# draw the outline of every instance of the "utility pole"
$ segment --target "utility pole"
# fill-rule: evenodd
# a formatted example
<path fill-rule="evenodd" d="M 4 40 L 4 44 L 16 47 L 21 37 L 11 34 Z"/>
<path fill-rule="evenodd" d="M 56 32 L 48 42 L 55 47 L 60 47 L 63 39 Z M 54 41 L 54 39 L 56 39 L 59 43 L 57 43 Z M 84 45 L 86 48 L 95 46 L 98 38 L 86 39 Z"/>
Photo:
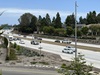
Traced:
<path fill-rule="evenodd" d="M 77 2 L 75 0 L 75 58 L 77 58 Z"/>

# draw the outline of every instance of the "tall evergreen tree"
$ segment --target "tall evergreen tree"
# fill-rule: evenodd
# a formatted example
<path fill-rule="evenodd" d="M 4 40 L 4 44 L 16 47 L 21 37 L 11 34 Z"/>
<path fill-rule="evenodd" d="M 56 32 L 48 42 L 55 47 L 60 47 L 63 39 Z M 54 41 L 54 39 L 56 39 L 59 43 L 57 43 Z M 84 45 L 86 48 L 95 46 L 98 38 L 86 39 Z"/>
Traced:
<path fill-rule="evenodd" d="M 46 17 L 47 24 L 48 26 L 51 25 L 51 20 L 49 14 L 47 12 Z"/>
<path fill-rule="evenodd" d="M 87 24 L 96 24 L 97 23 L 96 12 L 95 11 L 87 13 Z"/>
<path fill-rule="evenodd" d="M 52 20 L 52 24 L 51 24 L 54 28 L 55 26 L 55 17 L 53 17 Z"/>
<path fill-rule="evenodd" d="M 87 22 L 86 18 L 82 18 L 82 17 L 83 16 L 79 17 L 79 24 L 87 24 Z"/>
<path fill-rule="evenodd" d="M 73 25 L 75 25 L 75 21 L 74 14 L 67 16 L 66 21 L 65 19 L 65 23 L 67 26 L 71 26 L 72 28 L 76 27 Z"/>
<path fill-rule="evenodd" d="M 62 28 L 61 18 L 59 12 L 57 12 L 55 22 L 55 28 Z"/>

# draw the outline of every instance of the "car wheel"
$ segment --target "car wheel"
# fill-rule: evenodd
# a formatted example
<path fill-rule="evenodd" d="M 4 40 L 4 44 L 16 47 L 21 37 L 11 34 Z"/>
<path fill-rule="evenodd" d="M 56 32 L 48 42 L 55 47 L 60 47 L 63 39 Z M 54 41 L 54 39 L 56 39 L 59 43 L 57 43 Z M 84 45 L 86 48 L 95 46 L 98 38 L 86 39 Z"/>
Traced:
<path fill-rule="evenodd" d="M 65 52 L 63 51 L 62 51 L 63 53 Z"/>

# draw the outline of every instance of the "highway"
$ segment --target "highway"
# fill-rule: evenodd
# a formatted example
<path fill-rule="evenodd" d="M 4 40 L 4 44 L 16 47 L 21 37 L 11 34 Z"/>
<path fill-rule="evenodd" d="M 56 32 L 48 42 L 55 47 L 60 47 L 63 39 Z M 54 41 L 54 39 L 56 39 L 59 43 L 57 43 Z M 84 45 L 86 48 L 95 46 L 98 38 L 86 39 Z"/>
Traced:
<path fill-rule="evenodd" d="M 63 58 L 61 59 L 70 60 L 74 57 L 75 54 L 70 54 L 62 53 L 62 50 L 65 46 L 54 45 L 54 44 L 41 43 L 41 47 L 43 47 L 42 51 L 44 51 L 54 53 L 59 55 Z M 87 64 L 88 64 L 92 63 L 94 67 L 100 68 L 100 57 L 99 59 L 100 55 L 100 52 L 97 52 L 84 49 L 86 50 L 82 49 L 79 49 L 78 47 L 78 52 L 84 54 L 85 56 L 85 60 L 86 58 Z M 14 41 L 13 40 L 13 44 L 15 42 L 19 45 L 24 46 L 30 48 L 36 49 L 39 50 L 40 45 L 31 45 L 29 40 L 21 39 L 26 43 L 24 44 L 19 44 L 19 41 Z M 78 45 L 82 45 L 91 47 L 100 48 L 100 45 L 87 44 L 83 43 L 78 43 Z M 43 37 L 43 40 L 50 41 L 54 42 L 54 40 L 50 39 L 45 39 L 47 38 L 44 39 Z M 15 35 L 18 36 L 17 34 L 13 34 L 14 37 Z M 33 38 L 28 36 L 27 36 L 29 38 Z M 10 36 L 10 32 L 9 30 L 9 34 Z M 7 32 L 4 33 L 7 34 Z M 71 43 L 74 44 L 74 42 Z M 21 35 L 20 37 L 22 37 Z"/>

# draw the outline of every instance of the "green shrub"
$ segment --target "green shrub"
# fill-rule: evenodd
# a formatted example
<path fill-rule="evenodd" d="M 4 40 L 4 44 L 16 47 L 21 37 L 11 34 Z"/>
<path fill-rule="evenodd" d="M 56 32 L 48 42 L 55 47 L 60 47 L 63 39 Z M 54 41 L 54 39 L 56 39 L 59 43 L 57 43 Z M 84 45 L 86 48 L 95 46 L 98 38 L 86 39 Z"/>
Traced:
<path fill-rule="evenodd" d="M 47 62 L 38 62 L 41 64 L 45 65 L 49 65 L 49 63 Z"/>
<path fill-rule="evenodd" d="M 20 49 L 20 46 L 18 44 L 16 48 L 19 52 Z"/>
<path fill-rule="evenodd" d="M 29 62 L 32 64 L 36 64 L 38 62 Z"/>
<path fill-rule="evenodd" d="M 14 49 L 10 49 L 10 53 L 8 59 L 9 60 L 16 60 L 17 58 L 16 54 Z"/>
<path fill-rule="evenodd" d="M 6 37 L 4 37 L 4 44 L 7 49 L 8 43 L 8 41 Z"/>
<path fill-rule="evenodd" d="M 16 42 L 15 44 L 14 42 L 13 47 L 16 48 L 17 46 Z"/>

